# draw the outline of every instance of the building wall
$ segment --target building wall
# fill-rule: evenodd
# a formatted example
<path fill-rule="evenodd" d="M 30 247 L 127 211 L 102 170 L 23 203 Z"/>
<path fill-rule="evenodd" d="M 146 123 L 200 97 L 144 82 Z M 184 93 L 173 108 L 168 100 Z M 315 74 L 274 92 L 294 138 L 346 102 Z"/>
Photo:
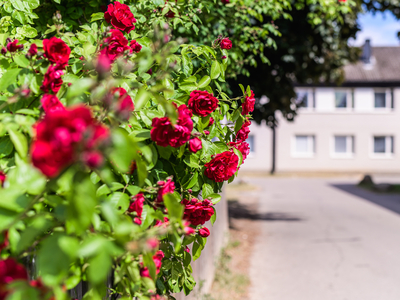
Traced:
<path fill-rule="evenodd" d="M 385 173 L 400 172 L 400 88 L 390 89 L 359 88 L 351 89 L 316 88 L 309 92 L 309 107 L 299 109 L 299 113 L 294 122 L 288 122 L 280 118 L 277 134 L 277 153 L 276 168 L 277 172 L 341 172 L 345 171 L 352 172 L 376 172 Z M 241 168 L 246 171 L 270 171 L 271 165 L 271 130 L 265 126 L 251 125 L 251 132 L 254 136 L 254 152 Z M 374 154 L 374 136 L 393 136 L 393 153 L 381 154 Z M 314 136 L 314 154 L 299 155 L 296 151 L 296 136 Z M 335 136 L 352 136 L 354 152 L 347 154 L 335 154 Z M 348 107 L 340 108 L 335 108 L 335 92 L 339 90 L 346 92 L 348 96 Z M 375 99 L 374 92 L 386 93 L 387 108 L 374 108 Z M 392 104 L 392 94 L 394 99 Z"/>

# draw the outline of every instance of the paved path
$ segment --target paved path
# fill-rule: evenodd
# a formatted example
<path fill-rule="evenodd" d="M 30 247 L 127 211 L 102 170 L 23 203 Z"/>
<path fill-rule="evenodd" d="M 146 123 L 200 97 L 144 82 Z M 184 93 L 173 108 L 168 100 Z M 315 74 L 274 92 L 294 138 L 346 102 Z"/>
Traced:
<path fill-rule="evenodd" d="M 259 208 L 261 233 L 255 245 L 251 263 L 250 279 L 252 283 L 250 300 L 400 300 L 400 195 L 379 195 L 361 190 L 352 185 L 357 180 L 341 179 L 281 178 L 251 179 L 251 183 L 261 187 Z"/>

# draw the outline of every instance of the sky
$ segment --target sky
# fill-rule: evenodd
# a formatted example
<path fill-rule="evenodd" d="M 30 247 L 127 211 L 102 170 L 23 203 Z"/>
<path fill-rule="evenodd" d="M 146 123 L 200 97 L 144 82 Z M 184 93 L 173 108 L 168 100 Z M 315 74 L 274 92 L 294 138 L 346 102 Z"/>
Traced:
<path fill-rule="evenodd" d="M 363 45 L 365 40 L 369 38 L 372 46 L 400 46 L 399 40 L 397 37 L 397 32 L 400 31 L 400 22 L 395 19 L 391 13 L 378 13 L 374 15 L 369 13 L 359 16 L 359 22 L 361 27 L 361 31 L 356 35 L 356 40 L 350 41 L 351 45 L 359 46 Z"/>

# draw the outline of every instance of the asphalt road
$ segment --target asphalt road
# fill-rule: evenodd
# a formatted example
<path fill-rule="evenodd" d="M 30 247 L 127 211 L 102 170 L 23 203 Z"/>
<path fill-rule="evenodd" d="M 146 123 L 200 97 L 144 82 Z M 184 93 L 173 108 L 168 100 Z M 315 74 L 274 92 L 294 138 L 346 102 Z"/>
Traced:
<path fill-rule="evenodd" d="M 354 186 L 356 179 L 268 178 L 246 180 L 260 187 L 259 196 L 259 218 L 260 233 L 255 244 L 251 259 L 250 275 L 251 285 L 250 300 L 400 300 L 400 195 L 382 195 L 362 190 Z"/>

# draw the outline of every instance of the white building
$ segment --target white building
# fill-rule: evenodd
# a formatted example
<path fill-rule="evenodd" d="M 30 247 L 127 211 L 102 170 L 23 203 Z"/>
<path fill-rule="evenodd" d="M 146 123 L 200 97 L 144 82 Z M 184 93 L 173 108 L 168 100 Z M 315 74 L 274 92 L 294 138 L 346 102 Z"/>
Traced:
<path fill-rule="evenodd" d="M 341 172 L 384 173 L 400 173 L 400 47 L 370 47 L 368 40 L 364 47 L 362 59 L 357 64 L 345 66 L 345 81 L 341 87 L 331 86 L 307 86 L 297 87 L 299 99 L 303 99 L 304 106 L 298 110 L 298 114 L 293 122 L 289 122 L 280 117 L 279 124 L 276 130 L 276 172 Z M 264 123 L 261 127 L 252 123 L 249 141 L 251 152 L 241 170 L 251 171 L 270 172 L 272 165 L 272 131 Z"/>

